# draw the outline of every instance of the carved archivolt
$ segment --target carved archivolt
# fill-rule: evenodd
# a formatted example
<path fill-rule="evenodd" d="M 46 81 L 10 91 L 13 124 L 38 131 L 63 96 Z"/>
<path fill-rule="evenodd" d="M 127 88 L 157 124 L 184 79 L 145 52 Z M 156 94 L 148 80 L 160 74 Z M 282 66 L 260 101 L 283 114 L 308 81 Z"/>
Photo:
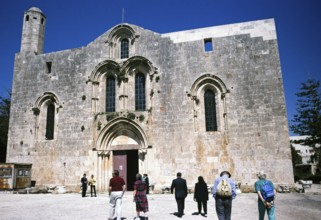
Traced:
<path fill-rule="evenodd" d="M 92 72 L 90 78 L 91 81 L 94 82 L 99 82 L 99 81 L 103 75 L 107 73 L 112 75 L 116 78 L 118 78 L 117 75 L 118 75 L 120 71 L 119 72 L 120 67 L 118 63 L 112 60 L 106 60 L 99 63 Z"/>
<path fill-rule="evenodd" d="M 134 83 L 133 79 L 135 75 L 139 73 L 144 74 L 146 81 L 145 80 L 146 91 L 150 91 L 153 89 L 153 85 L 152 81 L 154 74 L 158 74 L 157 69 L 152 63 L 152 62 L 145 58 L 141 56 L 134 56 L 123 62 L 117 62 L 113 60 L 105 60 L 99 63 L 94 69 L 89 77 L 88 82 L 92 82 L 92 112 L 104 112 L 106 89 L 106 80 L 109 76 L 113 76 L 116 81 L 117 81 L 118 85 L 115 92 L 117 99 L 116 107 L 116 111 L 124 111 L 128 110 L 128 104 L 132 100 L 128 100 L 133 94 L 130 89 L 132 89 L 134 85 L 132 84 Z M 147 108 L 149 108 L 151 104 L 150 100 L 147 98 L 146 103 Z M 133 106 L 131 102 L 129 105 Z"/>
<path fill-rule="evenodd" d="M 54 113 L 54 118 L 53 131 L 56 131 L 57 127 L 58 114 L 56 114 L 61 107 L 62 109 L 58 96 L 51 92 L 45 92 L 44 94 L 37 99 L 33 108 L 32 109 L 35 119 L 34 131 L 36 141 L 37 140 L 47 140 L 45 134 L 46 130 L 46 121 L 48 116 L 46 111 L 48 107 L 48 106 L 53 105 L 56 111 L 55 115 Z M 48 139 L 48 140 L 52 140 L 53 139 Z"/>
<path fill-rule="evenodd" d="M 43 95 L 36 100 L 35 105 L 36 108 L 40 109 L 43 104 L 44 103 L 48 101 L 50 101 L 56 105 L 54 106 L 60 106 L 60 102 L 58 98 L 54 93 L 50 92 L 45 92 Z"/>
<path fill-rule="evenodd" d="M 124 62 L 120 70 L 120 75 L 125 76 L 129 74 L 140 72 L 150 75 L 157 74 L 157 68 L 153 66 L 151 62 L 147 59 L 141 56 L 135 56 L 130 58 L 125 62 Z"/>
<path fill-rule="evenodd" d="M 125 135 L 136 142 L 137 145 L 142 149 L 148 148 L 148 145 L 146 135 L 142 128 L 136 123 L 133 121 L 127 118 L 123 117 L 118 117 L 107 124 L 100 132 L 98 136 L 97 140 L 95 144 L 95 148 L 98 150 L 110 150 L 112 144 L 115 139 L 121 135 Z"/>
<path fill-rule="evenodd" d="M 208 74 L 207 74 L 198 78 L 193 84 L 191 88 L 191 93 L 190 93 L 192 97 L 197 95 L 197 90 L 198 92 L 199 88 L 204 86 L 209 85 L 213 86 L 219 90 L 221 94 L 225 94 L 229 92 L 229 91 L 223 81 L 218 77 L 214 75 Z"/>
<path fill-rule="evenodd" d="M 199 104 L 203 100 L 204 92 L 208 89 L 212 90 L 216 95 L 217 99 L 217 110 L 218 114 L 217 117 L 217 121 L 221 129 L 228 130 L 227 117 L 226 95 L 230 92 L 227 88 L 224 82 L 218 77 L 214 75 L 210 74 L 205 74 L 197 79 L 193 84 L 191 88 L 190 93 L 188 94 L 193 102 L 193 107 L 194 125 L 195 131 L 199 130 L 198 122 L 204 113 L 204 106 Z M 201 123 L 204 123 L 205 119 L 201 119 Z"/>
<path fill-rule="evenodd" d="M 120 43 L 123 39 L 127 39 L 130 43 L 129 44 L 129 52 L 132 56 L 135 52 L 135 48 L 134 45 L 135 39 L 139 37 L 139 35 L 136 35 L 134 29 L 128 25 L 126 24 L 121 24 L 117 26 L 110 32 L 110 33 L 107 40 L 106 41 L 110 47 L 110 57 L 115 58 L 120 58 Z"/>
<path fill-rule="evenodd" d="M 99 82 L 104 74 L 111 74 L 116 78 L 121 78 L 126 77 L 131 74 L 139 72 L 139 71 L 145 74 L 149 75 L 158 74 L 157 69 L 156 67 L 152 65 L 152 62 L 145 58 L 141 56 L 135 56 L 128 59 L 121 65 L 118 63 L 112 60 L 106 60 L 99 63 L 94 69 L 89 77 L 91 82 Z"/>
<path fill-rule="evenodd" d="M 121 25 L 116 26 L 110 33 L 108 37 L 108 38 L 107 42 L 111 44 L 114 43 L 115 43 L 124 38 L 130 39 L 133 44 L 133 42 L 132 41 L 137 37 L 133 28 L 128 25 L 124 24 L 119 24 Z"/>

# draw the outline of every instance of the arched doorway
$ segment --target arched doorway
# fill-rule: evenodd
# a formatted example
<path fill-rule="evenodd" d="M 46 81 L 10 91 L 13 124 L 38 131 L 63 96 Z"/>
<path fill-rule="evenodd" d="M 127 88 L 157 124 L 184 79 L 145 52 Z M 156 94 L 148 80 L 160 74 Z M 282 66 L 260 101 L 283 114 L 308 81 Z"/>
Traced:
<path fill-rule="evenodd" d="M 139 125 L 133 121 L 127 118 L 119 117 L 108 123 L 102 130 L 99 135 L 96 143 L 97 159 L 96 167 L 97 187 L 99 191 L 107 191 L 108 189 L 109 180 L 112 176 L 112 171 L 116 169 L 120 171 L 120 176 L 124 178 L 128 190 L 133 190 L 133 184 L 137 173 L 145 171 L 144 162 L 145 164 L 144 157 L 140 157 L 140 151 L 147 148 L 145 133 Z"/>

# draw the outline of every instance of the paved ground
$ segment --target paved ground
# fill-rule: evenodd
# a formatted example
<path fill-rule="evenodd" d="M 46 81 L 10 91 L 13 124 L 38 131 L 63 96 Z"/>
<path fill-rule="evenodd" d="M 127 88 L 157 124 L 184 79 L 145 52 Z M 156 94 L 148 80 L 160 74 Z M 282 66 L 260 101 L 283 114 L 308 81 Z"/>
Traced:
<path fill-rule="evenodd" d="M 80 194 L 7 194 L 2 192 L 0 195 L 0 220 L 35 220 L 39 219 L 56 220 L 76 220 L 81 219 L 96 220 L 107 219 L 108 215 L 108 194 L 98 194 L 97 197 L 90 197 L 82 198 Z M 278 194 L 276 202 L 276 215 L 278 220 L 321 220 L 321 194 L 318 192 L 308 192 L 303 194 L 296 193 Z M 148 196 L 150 209 L 149 216 L 149 220 L 179 220 L 173 213 L 177 210 L 174 196 L 170 194 L 159 194 L 155 195 L 151 194 Z M 239 194 L 233 202 L 232 215 L 232 219 L 245 220 L 254 220 L 258 219 L 257 202 L 256 194 L 251 193 L 247 194 Z M 208 214 L 207 218 L 192 214 L 197 211 L 197 204 L 193 200 L 193 194 L 189 194 L 186 200 L 185 214 L 182 219 L 187 220 L 217 219 L 215 211 L 215 203 L 212 197 L 208 203 Z M 135 216 L 135 207 L 132 201 L 132 192 L 126 192 L 123 201 L 123 220 L 132 220 Z"/>

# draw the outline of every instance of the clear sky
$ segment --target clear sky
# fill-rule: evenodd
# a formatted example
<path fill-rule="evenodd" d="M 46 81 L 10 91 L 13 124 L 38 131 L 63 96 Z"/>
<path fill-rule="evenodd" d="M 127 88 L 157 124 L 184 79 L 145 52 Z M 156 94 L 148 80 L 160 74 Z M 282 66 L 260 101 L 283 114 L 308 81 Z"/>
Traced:
<path fill-rule="evenodd" d="M 290 121 L 296 112 L 296 105 L 297 97 L 295 93 L 299 91 L 300 84 L 311 77 L 321 81 L 321 0 L 0 0 L 0 96 L 5 97 L 7 91 L 11 89 L 15 53 L 19 52 L 24 11 L 32 7 L 39 7 L 47 17 L 46 24 L 44 53 L 80 47 L 86 45 L 117 24 L 122 23 L 122 12 L 124 7 L 124 22 L 137 25 L 159 33 L 166 33 L 185 30 L 264 19 L 274 18 L 276 25 L 288 117 Z"/>

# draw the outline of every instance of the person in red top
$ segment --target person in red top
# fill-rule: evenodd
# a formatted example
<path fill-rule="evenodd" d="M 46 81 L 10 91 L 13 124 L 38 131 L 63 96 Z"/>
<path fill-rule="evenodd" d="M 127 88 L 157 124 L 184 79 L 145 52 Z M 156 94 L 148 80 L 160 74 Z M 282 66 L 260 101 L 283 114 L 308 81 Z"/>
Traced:
<path fill-rule="evenodd" d="M 109 212 L 109 219 L 112 220 L 116 217 L 117 217 L 117 220 L 121 220 L 121 212 L 122 198 L 126 190 L 126 186 L 124 181 L 123 178 L 119 177 L 119 172 L 120 171 L 116 170 L 113 172 L 113 176 L 110 180 L 109 185 L 109 194 L 110 198 L 109 205 L 110 205 Z"/>

